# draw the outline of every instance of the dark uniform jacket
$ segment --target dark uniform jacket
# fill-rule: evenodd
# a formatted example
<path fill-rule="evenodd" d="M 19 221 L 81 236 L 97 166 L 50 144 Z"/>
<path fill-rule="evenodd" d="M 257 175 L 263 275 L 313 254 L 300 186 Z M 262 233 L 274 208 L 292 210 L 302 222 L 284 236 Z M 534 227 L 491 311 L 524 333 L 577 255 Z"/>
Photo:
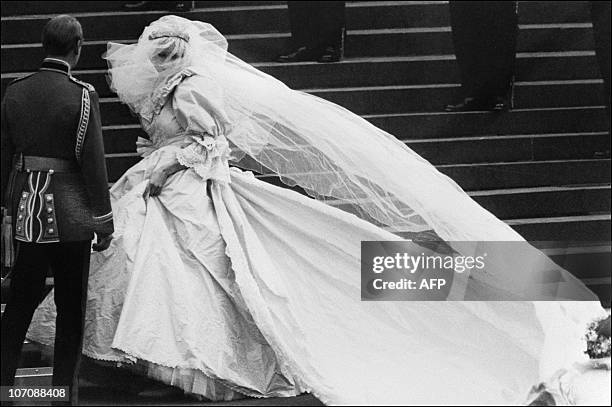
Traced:
<path fill-rule="evenodd" d="M 2 202 L 12 216 L 14 237 L 19 241 L 42 243 L 75 241 L 92 239 L 94 233 L 113 233 L 113 227 L 97 93 L 91 85 L 73 78 L 68 64 L 61 60 L 46 58 L 38 72 L 12 82 L 7 88 L 2 103 L 1 158 Z"/>

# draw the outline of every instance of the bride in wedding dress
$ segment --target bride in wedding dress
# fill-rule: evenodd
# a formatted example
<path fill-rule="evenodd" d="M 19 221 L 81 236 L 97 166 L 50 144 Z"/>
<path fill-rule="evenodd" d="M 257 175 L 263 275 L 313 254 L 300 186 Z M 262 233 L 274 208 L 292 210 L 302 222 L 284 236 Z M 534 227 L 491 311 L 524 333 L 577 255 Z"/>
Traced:
<path fill-rule="evenodd" d="M 487 272 L 470 274 L 470 283 L 455 301 L 361 301 L 360 246 L 362 241 L 400 241 L 393 231 L 434 232 L 459 253 L 467 254 L 473 249 L 468 242 L 524 241 L 517 233 L 469 198 L 457 185 L 391 135 L 337 105 L 291 89 L 228 53 L 226 39 L 208 24 L 168 15 L 147 26 L 136 45 L 109 44 L 107 58 L 112 89 L 139 117 L 149 139 L 138 140 L 138 152 L 144 157 L 111 187 L 116 236 L 107 252 L 92 253 L 83 354 L 94 359 L 142 366 L 148 376 L 212 400 L 230 400 L 245 395 L 255 397 L 287 397 L 310 391 L 326 404 L 523 404 L 531 386 L 564 366 L 584 357 L 582 338 L 586 323 L 604 313 L 595 296 L 578 281 L 526 243 L 520 257 L 490 248 Z M 55 312 L 51 293 L 37 310 L 27 338 L 52 346 Z M 540 271 L 557 269 L 562 280 L 587 301 L 529 301 L 534 298 L 563 299 L 539 288 Z M 238 167 L 276 176 L 290 186 L 301 186 L 311 197 L 266 183 Z M 424 250 L 415 242 L 406 244 L 416 254 Z M 516 301 L 494 301 L 499 292 Z M 340 204 L 344 211 L 326 203 Z"/>

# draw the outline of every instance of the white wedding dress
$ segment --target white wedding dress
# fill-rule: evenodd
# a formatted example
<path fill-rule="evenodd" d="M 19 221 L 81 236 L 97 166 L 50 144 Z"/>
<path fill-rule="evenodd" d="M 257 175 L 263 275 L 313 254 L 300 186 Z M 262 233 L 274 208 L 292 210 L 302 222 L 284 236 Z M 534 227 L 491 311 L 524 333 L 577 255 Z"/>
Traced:
<path fill-rule="evenodd" d="M 597 303 L 549 302 L 361 302 L 360 297 L 360 241 L 400 240 L 397 236 L 355 216 L 292 191 L 261 182 L 252 173 L 229 167 L 224 124 L 214 112 L 219 106 L 213 95 L 198 95 L 198 75 L 178 75 L 168 87 L 160 110 L 142 122 L 152 141 L 141 148 L 145 158 L 126 172 L 111 189 L 116 235 L 108 251 L 92 254 L 83 353 L 100 360 L 142 364 L 149 376 L 213 400 L 228 400 L 243 395 L 258 397 L 291 396 L 310 391 L 326 404 L 520 404 L 525 400 L 531 386 L 563 366 L 583 359 L 581 337 L 586 323 L 603 311 Z M 51 293 L 37 310 L 27 338 L 50 346 L 53 342 L 55 310 Z M 171 175 L 158 197 L 142 198 L 152 170 L 175 157 L 192 168 Z M 194 127 L 215 137 L 212 146 L 194 142 L 185 150 L 183 130 Z M 413 242 L 415 254 L 423 249 Z"/>

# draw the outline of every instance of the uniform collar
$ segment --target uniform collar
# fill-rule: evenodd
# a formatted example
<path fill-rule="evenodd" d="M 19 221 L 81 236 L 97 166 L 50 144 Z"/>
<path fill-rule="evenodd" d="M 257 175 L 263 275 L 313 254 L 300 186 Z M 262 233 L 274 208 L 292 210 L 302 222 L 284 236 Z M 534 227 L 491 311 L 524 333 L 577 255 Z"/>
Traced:
<path fill-rule="evenodd" d="M 70 65 L 65 61 L 60 59 L 52 58 L 45 58 L 42 63 L 40 70 L 59 72 L 64 74 L 69 75 L 71 70 Z"/>

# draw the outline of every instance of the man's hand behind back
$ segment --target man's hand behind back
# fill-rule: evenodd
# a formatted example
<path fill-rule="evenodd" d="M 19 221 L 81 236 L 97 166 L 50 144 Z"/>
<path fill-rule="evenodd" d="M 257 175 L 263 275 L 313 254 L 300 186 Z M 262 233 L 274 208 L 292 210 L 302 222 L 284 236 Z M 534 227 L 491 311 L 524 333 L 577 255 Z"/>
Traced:
<path fill-rule="evenodd" d="M 93 250 L 99 252 L 108 249 L 113 238 L 113 234 L 102 234 L 96 233 L 97 241 L 93 245 Z"/>

